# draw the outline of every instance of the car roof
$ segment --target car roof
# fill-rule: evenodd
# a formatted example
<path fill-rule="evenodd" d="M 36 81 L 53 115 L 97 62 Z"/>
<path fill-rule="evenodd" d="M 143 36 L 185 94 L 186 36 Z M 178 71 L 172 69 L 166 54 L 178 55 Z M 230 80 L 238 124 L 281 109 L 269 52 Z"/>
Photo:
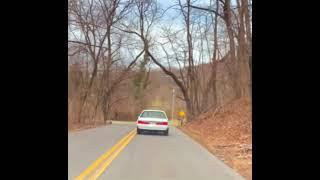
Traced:
<path fill-rule="evenodd" d="M 155 111 L 164 112 L 164 113 L 166 112 L 162 110 L 152 109 L 146 109 L 141 112 L 148 111 Z"/>

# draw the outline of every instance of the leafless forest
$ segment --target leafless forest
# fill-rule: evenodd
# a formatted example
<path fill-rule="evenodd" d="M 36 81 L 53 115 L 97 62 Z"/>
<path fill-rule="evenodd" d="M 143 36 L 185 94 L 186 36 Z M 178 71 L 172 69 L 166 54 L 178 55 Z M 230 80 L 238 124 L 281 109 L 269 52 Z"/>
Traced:
<path fill-rule="evenodd" d="M 243 98 L 251 98 L 251 20 L 252 16 L 251 1 L 245 0 L 211 0 L 203 1 L 177 0 L 167 1 L 145 0 L 68 0 L 68 122 L 69 128 L 81 125 L 95 125 L 107 123 L 111 120 L 135 120 L 138 113 L 145 108 L 159 108 L 165 110 L 171 117 L 172 99 L 174 97 L 175 107 L 175 115 L 180 109 L 186 111 L 189 123 L 201 114 L 220 107 L 232 101 Z M 176 93 L 171 93 L 174 88 Z"/>

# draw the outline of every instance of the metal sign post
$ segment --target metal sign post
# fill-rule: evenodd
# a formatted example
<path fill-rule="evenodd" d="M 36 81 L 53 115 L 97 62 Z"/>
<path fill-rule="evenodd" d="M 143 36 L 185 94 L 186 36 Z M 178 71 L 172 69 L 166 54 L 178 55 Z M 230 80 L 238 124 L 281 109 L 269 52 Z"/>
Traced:
<path fill-rule="evenodd" d="M 174 98 L 175 94 L 175 90 L 173 87 L 172 92 L 172 109 L 171 120 L 175 119 L 174 118 Z"/>

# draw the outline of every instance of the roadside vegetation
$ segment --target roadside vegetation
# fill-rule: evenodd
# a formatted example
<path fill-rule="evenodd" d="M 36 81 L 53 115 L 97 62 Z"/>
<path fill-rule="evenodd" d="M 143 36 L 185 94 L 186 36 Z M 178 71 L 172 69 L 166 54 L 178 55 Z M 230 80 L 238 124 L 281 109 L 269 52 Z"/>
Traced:
<path fill-rule="evenodd" d="M 108 124 L 112 120 L 135 121 L 142 109 L 148 109 L 157 108 L 165 111 L 170 118 L 173 110 L 173 118 L 177 120 L 179 111 L 186 111 L 186 124 L 181 128 L 191 136 L 195 137 L 210 150 L 215 154 L 221 154 L 226 162 L 250 179 L 251 175 L 251 135 L 252 131 L 251 120 L 251 44 L 252 40 L 251 21 L 252 17 L 251 0 L 212 0 L 206 1 L 174 0 L 167 4 L 161 1 L 151 0 L 68 0 L 68 124 L 69 130 L 94 127 Z"/>

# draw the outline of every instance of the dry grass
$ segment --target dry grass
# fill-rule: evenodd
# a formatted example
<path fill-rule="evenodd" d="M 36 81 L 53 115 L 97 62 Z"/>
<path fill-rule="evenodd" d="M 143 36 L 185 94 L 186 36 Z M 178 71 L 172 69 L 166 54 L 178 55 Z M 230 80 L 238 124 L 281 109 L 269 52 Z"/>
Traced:
<path fill-rule="evenodd" d="M 188 123 L 184 126 L 181 129 L 201 144 L 232 168 L 234 169 L 247 179 L 252 179 L 252 145 L 251 106 L 251 102 L 247 99 L 241 99 L 232 102 L 218 109 L 207 112 L 201 115 L 193 121 Z"/>
<path fill-rule="evenodd" d="M 83 130 L 87 129 L 94 128 L 106 125 L 103 123 L 93 123 L 91 124 L 73 124 L 67 128 L 70 129 L 67 131 L 72 132 L 74 132 Z"/>
<path fill-rule="evenodd" d="M 78 121 L 79 115 L 78 115 L 80 104 L 80 102 L 76 100 L 78 99 L 70 100 L 69 98 L 68 105 L 68 131 L 73 132 L 71 131 L 76 131 L 86 129 L 93 128 L 104 125 L 103 118 L 102 114 L 98 112 L 94 115 L 93 103 L 88 106 L 86 106 L 82 114 L 82 123 L 79 123 Z"/>

